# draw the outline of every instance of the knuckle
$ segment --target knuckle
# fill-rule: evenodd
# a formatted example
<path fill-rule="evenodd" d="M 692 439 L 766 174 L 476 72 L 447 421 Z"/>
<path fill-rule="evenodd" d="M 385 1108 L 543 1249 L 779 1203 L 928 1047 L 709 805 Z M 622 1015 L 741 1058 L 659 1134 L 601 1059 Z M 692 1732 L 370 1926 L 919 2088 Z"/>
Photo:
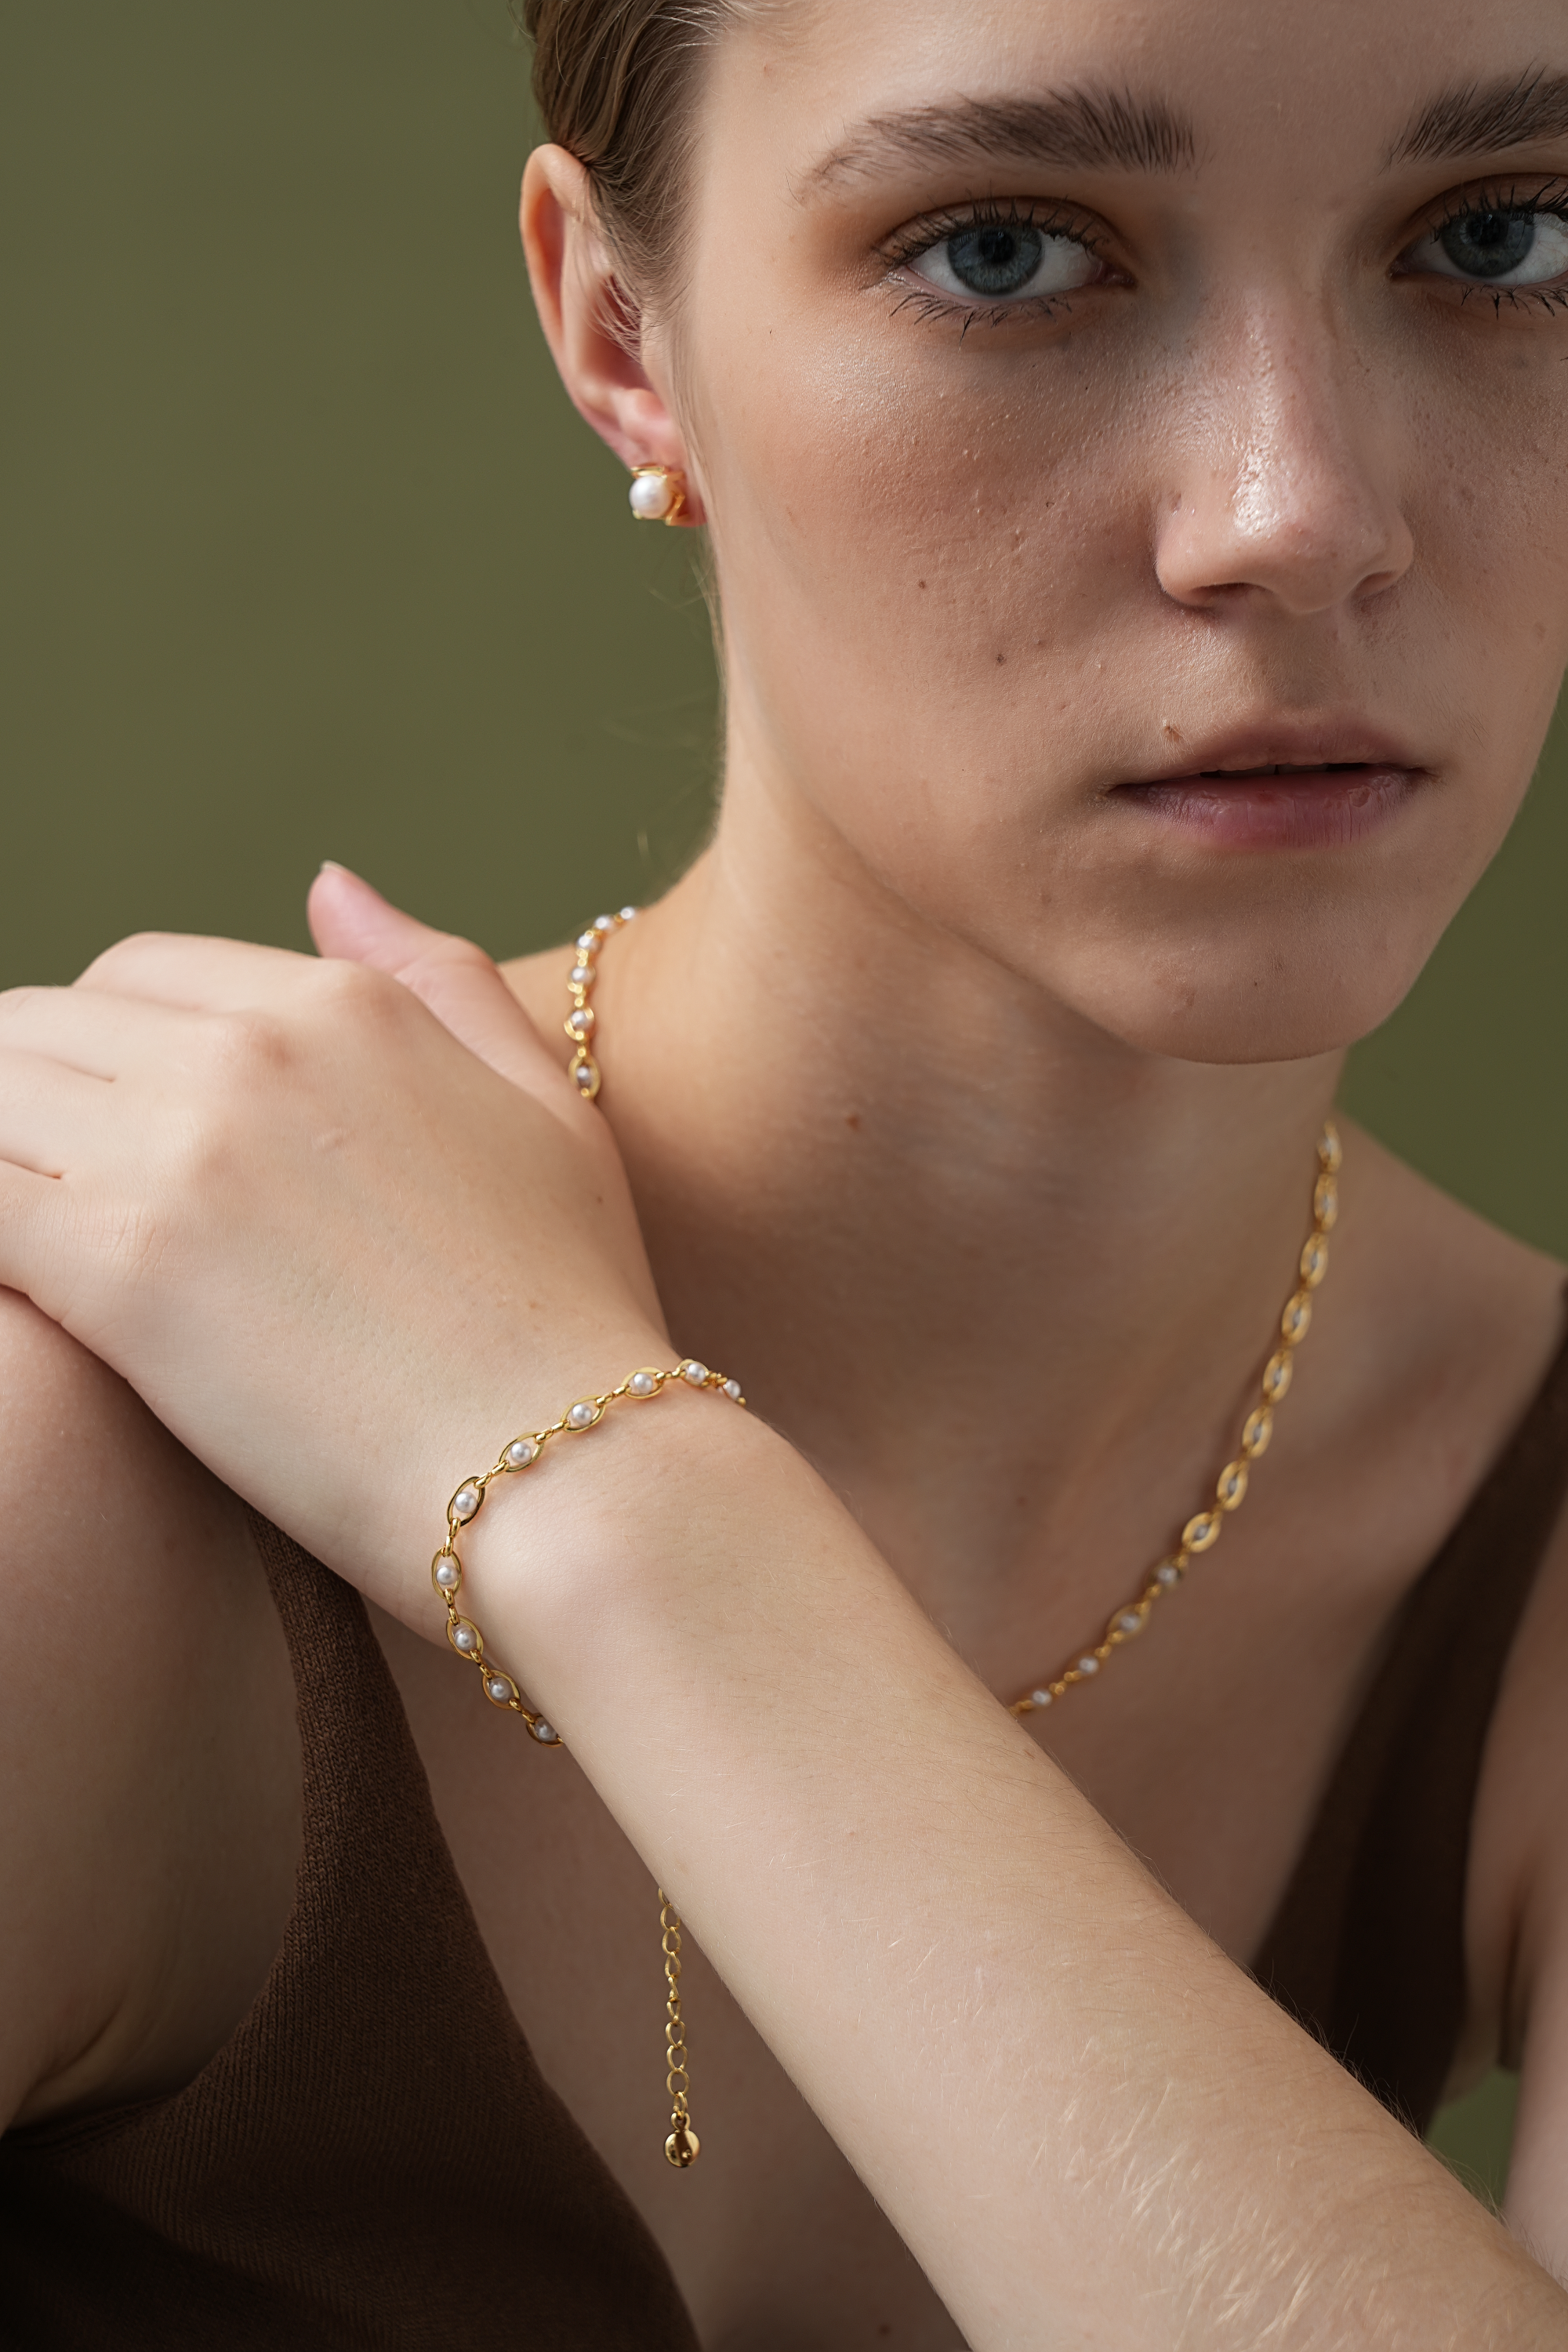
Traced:
<path fill-rule="evenodd" d="M 347 1021 L 369 1029 L 378 1029 L 398 1017 L 406 1002 L 405 992 L 396 979 L 380 970 L 347 961 L 322 961 L 318 967 L 311 991 L 321 1012 L 334 1021 Z"/>
<path fill-rule="evenodd" d="M 39 984 L 26 983 L 0 992 L 0 1021 L 8 1024 L 22 1023 L 58 992 Z"/>
<path fill-rule="evenodd" d="M 132 933 L 100 952 L 86 967 L 80 976 L 80 982 L 110 981 L 127 976 L 144 962 L 151 954 L 164 951 L 174 935 L 149 929 Z"/>
<path fill-rule="evenodd" d="M 287 1024 L 270 1011 L 253 1008 L 211 1014 L 206 1022 L 204 1078 L 208 1085 L 227 1086 L 247 1092 L 259 1084 L 286 1073 L 293 1059 L 293 1045 Z"/>

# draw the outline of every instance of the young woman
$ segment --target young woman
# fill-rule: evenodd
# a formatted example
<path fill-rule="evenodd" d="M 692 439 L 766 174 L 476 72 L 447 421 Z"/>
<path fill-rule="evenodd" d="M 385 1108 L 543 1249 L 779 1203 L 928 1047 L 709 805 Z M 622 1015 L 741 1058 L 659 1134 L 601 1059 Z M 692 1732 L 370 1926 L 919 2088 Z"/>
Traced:
<path fill-rule="evenodd" d="M 1464 1213 L 1330 1116 L 1342 1051 L 1395 1005 L 1506 831 L 1537 756 L 1568 653 L 1568 40 L 1549 0 L 1275 9 L 1259 0 L 530 1 L 541 100 L 555 142 L 530 162 L 521 219 L 541 311 L 572 398 L 637 476 L 639 509 L 710 532 L 729 699 L 724 802 L 712 846 L 659 907 L 501 973 L 331 869 L 311 899 L 320 961 L 216 941 L 130 940 L 69 989 L 0 999 L 0 1254 L 7 1394 L 0 1849 L 0 2310 L 17 2345 L 824 2347 L 1568 2344 L 1568 1474 L 1563 1271 Z M 1467 2196 L 1406 2129 L 1500 2053 L 1524 2074 L 1507 2228 Z M 657 1882 L 682 1916 L 690 2070 L 663 2085 Z"/>

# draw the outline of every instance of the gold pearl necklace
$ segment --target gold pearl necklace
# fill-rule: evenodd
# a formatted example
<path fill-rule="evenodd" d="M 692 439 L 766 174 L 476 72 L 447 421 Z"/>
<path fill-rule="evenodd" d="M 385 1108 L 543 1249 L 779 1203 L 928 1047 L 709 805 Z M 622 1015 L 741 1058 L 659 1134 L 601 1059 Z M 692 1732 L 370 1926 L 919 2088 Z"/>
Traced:
<path fill-rule="evenodd" d="M 1182 1583 L 1194 1558 L 1214 1549 L 1228 1517 L 1239 1507 L 1247 1492 L 1251 1465 L 1266 1451 L 1272 1434 L 1274 1413 L 1291 1384 L 1294 1354 L 1310 1327 L 1313 1294 L 1328 1269 L 1328 1235 L 1337 1221 L 1342 1145 L 1336 1127 L 1329 1120 L 1318 1139 L 1310 1226 L 1298 1260 L 1298 1279 L 1279 1316 L 1279 1341 L 1260 1374 L 1258 1400 L 1243 1423 L 1237 1454 L 1220 1472 L 1211 1501 L 1185 1522 L 1175 1547 L 1152 1568 L 1140 1592 L 1113 1612 L 1100 1640 L 1009 1706 L 1018 1718 L 1049 1708 L 1074 1688 L 1092 1681 L 1115 1654 L 1142 1632 L 1156 1602 Z M 575 940 L 575 960 L 567 978 L 572 1007 L 563 1025 L 574 1049 L 569 1072 L 584 1100 L 595 1100 L 601 1090 L 601 1071 L 591 1046 L 598 1023 L 591 1000 L 604 941 L 636 918 L 636 908 L 601 916 Z"/>

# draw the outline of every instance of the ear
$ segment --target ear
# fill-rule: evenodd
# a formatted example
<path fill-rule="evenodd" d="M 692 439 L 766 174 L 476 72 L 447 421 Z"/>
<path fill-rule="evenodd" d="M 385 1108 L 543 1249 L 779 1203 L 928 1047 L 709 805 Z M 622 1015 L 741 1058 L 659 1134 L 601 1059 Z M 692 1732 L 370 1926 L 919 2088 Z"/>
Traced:
<path fill-rule="evenodd" d="M 637 315 L 597 220 L 589 175 L 581 162 L 559 145 L 537 148 L 527 162 L 519 222 L 536 305 L 549 346 L 565 387 L 580 414 L 629 467 L 651 463 L 679 469 L 689 477 L 683 522 L 700 523 L 705 518 L 682 433 L 659 389 L 646 372 L 637 336 Z"/>

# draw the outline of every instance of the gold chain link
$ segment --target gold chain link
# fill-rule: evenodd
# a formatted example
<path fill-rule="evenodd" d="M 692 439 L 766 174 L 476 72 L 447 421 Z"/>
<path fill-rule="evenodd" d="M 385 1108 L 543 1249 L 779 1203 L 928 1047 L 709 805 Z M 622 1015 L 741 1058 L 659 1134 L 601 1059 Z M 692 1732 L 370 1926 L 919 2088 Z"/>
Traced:
<path fill-rule="evenodd" d="M 658 1890 L 660 1906 L 661 1939 L 667 1985 L 667 2088 L 671 2100 L 671 2131 L 665 2143 L 665 2156 L 671 2166 L 682 2170 L 689 2167 L 700 2153 L 700 2142 L 690 2124 L 688 2099 L 689 2078 L 680 1995 L 682 1922 L 662 1887 Z"/>
<path fill-rule="evenodd" d="M 1328 1267 L 1328 1235 L 1338 1219 L 1338 1176 L 1343 1150 L 1336 1127 L 1331 1120 L 1322 1129 L 1317 1145 L 1318 1171 L 1313 1188 L 1310 1227 L 1298 1261 L 1298 1282 L 1282 1309 L 1279 1324 L 1279 1343 L 1262 1370 L 1258 1402 L 1244 1422 L 1237 1457 L 1227 1463 L 1216 1481 L 1213 1501 L 1187 1521 L 1173 1549 L 1156 1564 L 1138 1594 L 1111 1613 L 1100 1642 L 1078 1654 L 1053 1677 L 1011 1703 L 1010 1712 L 1020 1717 L 1051 1707 L 1070 1689 L 1094 1678 L 1115 1652 L 1142 1633 L 1157 1601 L 1181 1585 L 1194 1557 L 1210 1550 L 1220 1538 L 1226 1517 L 1239 1508 L 1247 1493 L 1250 1466 L 1267 1449 L 1272 1434 L 1274 1412 L 1290 1388 L 1295 1350 L 1305 1338 L 1312 1317 L 1312 1297 Z"/>

